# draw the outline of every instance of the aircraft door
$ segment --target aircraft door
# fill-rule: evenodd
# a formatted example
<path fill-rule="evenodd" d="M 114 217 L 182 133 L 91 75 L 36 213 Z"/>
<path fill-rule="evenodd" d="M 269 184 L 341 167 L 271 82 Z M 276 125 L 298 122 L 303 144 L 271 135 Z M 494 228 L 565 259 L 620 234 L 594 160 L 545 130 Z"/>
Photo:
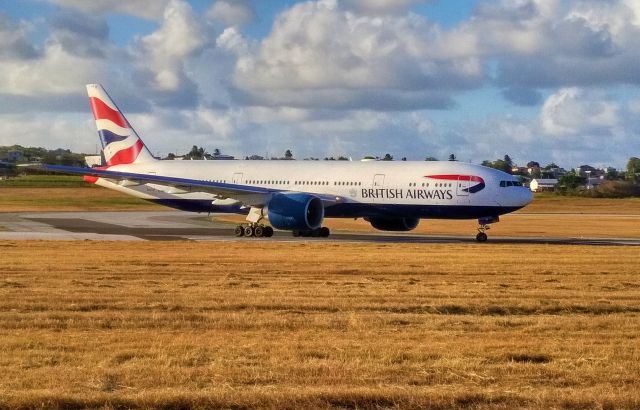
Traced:
<path fill-rule="evenodd" d="M 458 196 L 467 196 L 469 195 L 470 181 L 471 178 L 468 176 L 459 175 L 461 176 L 458 176 L 456 192 Z"/>
<path fill-rule="evenodd" d="M 377 190 L 381 190 L 384 186 L 385 178 L 385 174 L 375 174 L 373 179 L 372 190 L 368 190 L 372 192 L 372 195 L 370 201 L 376 203 L 383 203 L 385 202 L 384 198 L 379 195 L 383 195 Z"/>
<path fill-rule="evenodd" d="M 456 182 L 457 205 L 467 205 L 470 203 L 469 190 L 471 183 L 470 176 L 458 176 L 458 180 Z"/>
<path fill-rule="evenodd" d="M 384 185 L 385 174 L 376 174 L 375 176 L 374 174 L 373 187 L 376 188 L 382 188 Z"/>
<path fill-rule="evenodd" d="M 242 184 L 243 182 L 243 173 L 234 173 L 232 179 L 232 183 L 235 184 Z"/>

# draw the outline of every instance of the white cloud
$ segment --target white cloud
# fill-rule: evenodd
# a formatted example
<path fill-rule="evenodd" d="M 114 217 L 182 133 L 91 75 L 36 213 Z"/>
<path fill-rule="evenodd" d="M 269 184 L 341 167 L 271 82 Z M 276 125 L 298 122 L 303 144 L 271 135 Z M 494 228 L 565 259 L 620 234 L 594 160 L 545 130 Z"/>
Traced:
<path fill-rule="evenodd" d="M 37 53 L 35 49 L 28 39 L 28 28 L 27 24 L 23 22 L 19 23 L 14 23 L 7 17 L 0 13 L 0 59 L 27 59 L 36 57 Z"/>
<path fill-rule="evenodd" d="M 207 12 L 207 16 L 210 18 L 221 22 L 227 26 L 241 26 L 249 23 L 256 18 L 255 12 L 252 7 L 250 0 L 217 0 Z"/>
<path fill-rule="evenodd" d="M 0 78 L 0 93 L 30 96 L 45 96 L 49 94 L 61 94 L 76 93 L 81 90 L 84 84 L 95 82 L 97 78 L 107 78 L 101 59 L 77 56 L 66 51 L 60 43 L 49 43 L 45 49 L 41 57 L 33 60 L 0 60 L 0 70 L 3 74 Z"/>
<path fill-rule="evenodd" d="M 155 80 L 158 87 L 165 90 L 174 90 L 180 85 L 178 72 L 181 68 L 183 60 L 199 52 L 206 43 L 206 38 L 191 8 L 185 2 L 178 0 L 171 0 L 164 11 L 162 26 L 158 30 L 141 39 L 142 50 L 146 64 L 150 64 L 151 69 L 155 72 L 156 76 Z"/>
<path fill-rule="evenodd" d="M 157 19 L 161 18 L 166 6 L 171 0 L 48 0 L 65 7 L 73 8 L 89 14 L 100 13 L 110 13 L 117 12 L 129 14 L 147 19 Z"/>
<path fill-rule="evenodd" d="M 198 56 L 209 43 L 205 29 L 201 22 L 187 3 L 182 0 L 171 0 L 164 11 L 162 23 L 158 30 L 140 39 L 134 52 L 137 71 L 134 76 L 136 83 L 158 103 L 162 105 L 191 106 L 197 105 L 198 93 L 197 86 L 189 76 L 188 67 L 189 62 Z"/>
<path fill-rule="evenodd" d="M 109 69 L 103 60 L 113 50 L 108 41 L 108 28 L 103 20 L 73 13 L 58 14 L 49 20 L 49 36 L 42 46 L 36 48 L 30 41 L 25 23 L 15 24 L 0 16 L 0 44 L 4 44 L 5 51 L 0 47 L 0 94 L 47 99 L 52 95 L 66 95 L 81 92 L 84 84 L 107 78 Z M 5 112 L 11 108 L 0 107 Z M 6 35 L 7 27 L 12 34 Z"/>
<path fill-rule="evenodd" d="M 334 1 L 299 3 L 278 17 L 269 36 L 262 41 L 258 51 L 240 58 L 236 67 L 235 84 L 247 104 L 316 108 L 399 110 L 427 107 L 440 108 L 451 106 L 451 91 L 478 86 L 483 78 L 482 64 L 474 57 L 441 59 L 435 54 L 444 48 L 430 45 L 439 39 L 440 32 L 423 18 L 415 15 L 401 16 L 370 16 L 355 14 L 342 8 Z"/>
<path fill-rule="evenodd" d="M 467 24 L 469 29 L 483 39 L 486 59 L 494 55 L 497 59 L 497 82 L 505 87 L 528 88 L 556 88 L 566 86 L 602 86 L 614 84 L 640 84 L 640 71 L 632 69 L 640 58 L 640 44 L 636 41 L 640 34 L 636 12 L 628 6 L 629 2 L 616 1 L 584 0 L 573 3 L 519 1 L 520 6 L 515 8 L 503 6 L 491 8 L 478 15 Z M 500 20 L 501 25 L 487 23 Z M 498 36 L 503 39 L 502 43 L 494 39 Z"/>
<path fill-rule="evenodd" d="M 90 114 L 76 114 L 41 114 L 37 117 L 27 114 L 20 114 L 0 115 L 0 145 L 12 145 L 17 144 L 25 146 L 39 146 L 51 149 L 63 148 L 72 150 L 76 152 L 93 153 L 98 142 L 97 134 L 94 121 L 90 119 Z"/>
<path fill-rule="evenodd" d="M 226 51 L 232 52 L 237 55 L 246 55 L 249 51 L 249 43 L 235 27 L 229 27 L 224 30 L 219 36 L 216 40 L 216 46 Z"/>
<path fill-rule="evenodd" d="M 596 134 L 603 135 L 609 135 L 620 125 L 619 104 L 609 100 L 601 92 L 590 92 L 577 88 L 563 88 L 547 98 L 541 110 L 540 119 L 543 130 L 550 136 L 580 136 Z"/>
<path fill-rule="evenodd" d="M 429 2 L 429 0 L 344 0 L 345 5 L 360 12 L 367 13 L 393 13 L 404 12 L 409 7 L 415 4 Z"/>

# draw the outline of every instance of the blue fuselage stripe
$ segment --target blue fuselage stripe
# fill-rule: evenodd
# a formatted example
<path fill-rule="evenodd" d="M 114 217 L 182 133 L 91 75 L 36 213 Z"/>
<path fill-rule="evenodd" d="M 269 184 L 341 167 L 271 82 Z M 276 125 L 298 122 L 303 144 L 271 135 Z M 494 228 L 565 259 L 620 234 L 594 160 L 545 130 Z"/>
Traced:
<path fill-rule="evenodd" d="M 394 205 L 347 203 L 329 206 L 325 208 L 325 217 L 336 218 L 375 217 L 396 217 L 438 219 L 473 219 L 503 215 L 522 208 L 520 207 L 479 206 L 461 205 Z M 248 214 L 248 208 L 237 205 L 215 205 L 209 200 L 167 199 L 150 199 L 149 201 L 162 205 L 186 211 L 199 212 Z"/>

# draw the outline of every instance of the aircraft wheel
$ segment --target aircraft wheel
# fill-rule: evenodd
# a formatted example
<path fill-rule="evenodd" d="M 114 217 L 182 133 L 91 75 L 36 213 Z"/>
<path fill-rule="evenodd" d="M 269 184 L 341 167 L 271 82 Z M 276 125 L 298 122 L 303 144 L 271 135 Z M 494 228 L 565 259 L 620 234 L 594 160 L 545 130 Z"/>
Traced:
<path fill-rule="evenodd" d="M 237 225 L 234 231 L 235 236 L 238 237 L 242 237 L 244 234 L 244 227 L 241 225 Z"/>
<path fill-rule="evenodd" d="M 487 241 L 488 237 L 486 233 L 482 232 L 481 232 L 476 235 L 476 241 L 480 243 L 485 242 Z"/>
<path fill-rule="evenodd" d="M 329 237 L 330 233 L 330 232 L 329 228 L 325 227 L 321 227 L 319 231 L 320 235 L 320 237 L 327 238 L 325 237 Z"/>
<path fill-rule="evenodd" d="M 245 237 L 249 237 L 254 236 L 254 230 L 251 226 L 248 226 L 244 227 L 244 235 Z"/>
<path fill-rule="evenodd" d="M 267 225 L 264 229 L 264 237 L 272 237 L 274 233 L 274 231 L 272 227 L 268 226 Z"/>
<path fill-rule="evenodd" d="M 253 232 L 256 237 L 261 237 L 265 236 L 264 234 L 264 230 L 262 226 L 257 226 L 254 228 L 254 232 Z"/>

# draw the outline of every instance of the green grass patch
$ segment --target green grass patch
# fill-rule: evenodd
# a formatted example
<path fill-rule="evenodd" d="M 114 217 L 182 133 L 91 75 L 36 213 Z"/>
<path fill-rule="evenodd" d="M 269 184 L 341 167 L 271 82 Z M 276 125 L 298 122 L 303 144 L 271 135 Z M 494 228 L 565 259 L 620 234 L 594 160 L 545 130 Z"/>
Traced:
<path fill-rule="evenodd" d="M 32 208 L 37 207 L 68 208 L 79 208 L 88 210 L 113 208 L 115 210 L 122 208 L 126 209 L 143 206 L 150 206 L 149 202 L 135 197 L 109 198 L 96 198 L 89 196 L 71 196 L 64 198 L 32 198 L 28 197 L 16 198 L 3 198 L 0 194 L 0 209 L 3 207 L 13 208 L 18 207 Z"/>
<path fill-rule="evenodd" d="M 0 187 L 17 187 L 40 188 L 72 187 L 89 187 L 94 185 L 84 182 L 82 176 L 71 175 L 73 176 L 65 175 L 27 175 L 25 176 L 21 176 L 4 180 L 0 180 Z"/>

